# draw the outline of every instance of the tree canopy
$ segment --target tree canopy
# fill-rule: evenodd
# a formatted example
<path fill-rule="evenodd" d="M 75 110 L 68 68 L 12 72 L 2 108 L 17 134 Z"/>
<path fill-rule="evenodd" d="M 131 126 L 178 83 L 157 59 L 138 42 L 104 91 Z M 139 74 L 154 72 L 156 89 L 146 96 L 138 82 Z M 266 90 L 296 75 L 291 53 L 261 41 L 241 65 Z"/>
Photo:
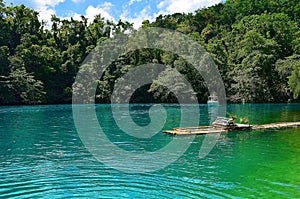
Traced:
<path fill-rule="evenodd" d="M 224 82 L 228 99 L 232 102 L 283 102 L 300 99 L 300 0 L 289 1 L 285 0 L 268 0 L 264 1 L 252 0 L 226 0 L 228 1 L 206 8 L 200 9 L 193 13 L 178 13 L 158 16 L 153 23 L 146 19 L 141 27 L 159 27 L 171 29 L 181 32 L 189 36 L 200 44 L 208 51 L 218 67 Z M 0 105 L 10 104 L 71 103 L 72 90 L 76 75 L 82 63 L 87 56 L 97 45 L 119 33 L 131 34 L 135 31 L 132 24 L 122 21 L 114 22 L 104 19 L 100 14 L 90 21 L 82 15 L 80 20 L 71 19 L 61 19 L 53 14 L 50 28 L 46 23 L 38 19 L 39 13 L 22 5 L 8 6 L 0 0 Z M 209 94 L 204 81 L 187 62 L 177 55 L 156 49 L 143 49 L 130 52 L 120 57 L 110 65 L 99 80 L 96 95 L 96 102 L 103 103 L 108 103 L 116 82 L 130 69 L 143 64 L 152 63 L 163 64 L 176 69 L 189 81 L 197 96 L 200 103 L 206 101 Z M 159 83 L 165 80 L 171 80 L 177 76 L 163 75 L 156 81 L 137 90 L 132 99 L 133 102 L 176 102 L 176 97 Z M 181 85 L 174 85 L 174 89 L 183 89 Z"/>

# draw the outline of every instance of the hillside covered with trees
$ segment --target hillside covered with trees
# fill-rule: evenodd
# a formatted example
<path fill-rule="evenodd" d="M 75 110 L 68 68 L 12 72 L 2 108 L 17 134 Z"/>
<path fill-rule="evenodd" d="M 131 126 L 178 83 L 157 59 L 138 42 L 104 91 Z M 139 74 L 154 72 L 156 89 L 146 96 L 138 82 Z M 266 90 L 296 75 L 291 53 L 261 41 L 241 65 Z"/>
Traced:
<path fill-rule="evenodd" d="M 226 2 L 188 14 L 180 13 L 157 17 L 154 22 L 144 21 L 142 27 L 160 27 L 176 30 L 188 35 L 204 47 L 210 53 L 219 69 L 225 85 L 228 99 L 232 102 L 240 102 L 244 100 L 251 103 L 270 102 L 286 102 L 292 100 L 299 100 L 300 94 L 300 0 L 289 1 L 285 0 L 227 0 Z M 13 6 L 7 6 L 0 0 L 0 104 L 38 104 L 71 103 L 72 93 L 72 87 L 77 73 L 82 62 L 95 46 L 121 32 L 134 32 L 132 24 L 120 20 L 116 23 L 106 20 L 99 15 L 94 18 L 90 24 L 83 15 L 80 20 L 68 19 L 61 19 L 55 16 L 50 19 L 52 25 L 48 29 L 46 23 L 39 21 L 37 12 L 23 5 Z M 168 65 L 174 68 L 187 77 L 197 94 L 199 103 L 205 102 L 209 94 L 203 79 L 181 58 L 168 52 L 164 52 L 159 50 L 143 49 L 125 55 L 117 60 L 107 69 L 99 82 L 95 100 L 100 103 L 108 103 L 116 81 L 131 68 L 148 63 L 158 63 Z M 132 102 L 176 102 L 174 95 L 161 86 L 158 81 L 139 89 L 133 97 Z M 165 78 L 175 78 L 166 76 Z"/>

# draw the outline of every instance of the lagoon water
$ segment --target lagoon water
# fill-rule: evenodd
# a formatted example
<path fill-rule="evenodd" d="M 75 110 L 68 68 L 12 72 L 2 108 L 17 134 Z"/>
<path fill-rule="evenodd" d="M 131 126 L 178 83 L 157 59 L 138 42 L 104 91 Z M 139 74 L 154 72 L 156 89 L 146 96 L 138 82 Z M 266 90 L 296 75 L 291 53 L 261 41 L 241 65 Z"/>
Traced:
<path fill-rule="evenodd" d="M 0 197 L 29 198 L 75 198 L 79 197 L 94 198 L 273 198 L 300 198 L 300 128 L 279 129 L 222 133 L 212 151 L 203 158 L 199 158 L 199 149 L 204 140 L 205 136 L 196 136 L 187 150 L 178 160 L 159 170 L 146 173 L 126 173 L 110 167 L 96 160 L 83 144 L 74 124 L 71 105 L 53 105 L 49 106 L 16 106 L 0 107 Z M 159 133 L 148 139 L 133 138 L 119 129 L 111 113 L 111 105 L 96 105 L 97 116 L 104 131 L 111 142 L 124 150 L 133 152 L 140 151 L 153 151 L 158 150 L 172 141 L 175 137 Z M 240 116 L 248 116 L 252 124 L 259 124 L 284 121 L 300 121 L 300 104 L 246 104 L 244 105 L 228 105 L 227 109 L 230 113 Z M 131 116 L 138 125 L 145 126 L 150 122 L 148 111 L 151 105 L 131 105 Z M 165 105 L 168 115 L 164 129 L 168 129 L 178 125 L 180 121 L 180 107 L 176 105 Z M 209 112 L 206 105 L 199 105 L 200 111 L 200 125 L 207 125 L 209 120 Z M 160 160 L 152 160 L 154 164 Z M 194 105 L 189 105 L 192 110 Z"/>

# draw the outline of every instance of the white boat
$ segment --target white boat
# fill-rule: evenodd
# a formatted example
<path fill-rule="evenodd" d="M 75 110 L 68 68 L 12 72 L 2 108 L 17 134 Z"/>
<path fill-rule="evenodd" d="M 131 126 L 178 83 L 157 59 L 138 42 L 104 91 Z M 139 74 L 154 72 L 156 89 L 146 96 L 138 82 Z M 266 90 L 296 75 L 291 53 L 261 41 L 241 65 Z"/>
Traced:
<path fill-rule="evenodd" d="M 210 105 L 218 105 L 219 104 L 218 97 L 214 95 L 212 95 L 208 97 L 208 101 L 207 104 Z"/>

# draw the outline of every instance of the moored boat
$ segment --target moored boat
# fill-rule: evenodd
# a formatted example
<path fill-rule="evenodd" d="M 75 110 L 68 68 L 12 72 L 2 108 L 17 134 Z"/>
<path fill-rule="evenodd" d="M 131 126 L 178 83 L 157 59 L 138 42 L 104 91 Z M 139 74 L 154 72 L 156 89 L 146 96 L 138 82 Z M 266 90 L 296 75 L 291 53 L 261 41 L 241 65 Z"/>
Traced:
<path fill-rule="evenodd" d="M 174 128 L 171 130 L 166 130 L 162 132 L 164 133 L 174 135 L 198 135 L 212 133 L 218 133 L 231 131 L 244 130 L 248 130 L 252 129 L 253 126 L 249 124 L 241 124 L 235 123 L 235 121 L 231 118 L 222 117 L 218 117 L 212 124 L 211 126 L 207 126 L 189 127 Z"/>
<path fill-rule="evenodd" d="M 222 117 L 218 117 L 212 124 L 212 127 L 216 128 L 220 128 L 225 129 L 230 131 L 235 130 L 244 130 L 251 129 L 252 127 L 252 125 L 248 124 L 243 124 L 235 123 L 235 121 L 231 118 Z"/>
<path fill-rule="evenodd" d="M 207 105 L 208 104 L 210 106 L 214 105 L 218 105 L 219 104 L 218 97 L 216 95 L 212 95 L 208 97 Z"/>

